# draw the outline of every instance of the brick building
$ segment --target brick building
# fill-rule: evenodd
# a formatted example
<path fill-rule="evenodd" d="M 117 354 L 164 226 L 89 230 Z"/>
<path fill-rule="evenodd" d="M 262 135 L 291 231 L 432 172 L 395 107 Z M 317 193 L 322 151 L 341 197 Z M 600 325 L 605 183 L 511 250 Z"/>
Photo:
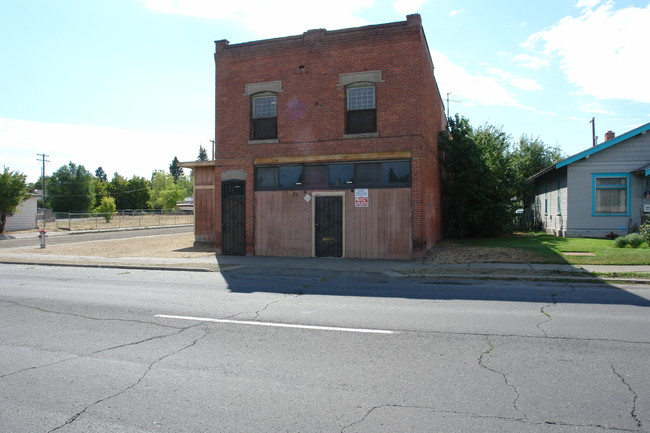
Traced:
<path fill-rule="evenodd" d="M 434 70 L 419 15 L 408 15 L 406 21 L 333 31 L 321 29 L 307 31 L 302 35 L 236 44 L 224 40 L 216 41 L 216 97 L 215 160 L 180 164 L 195 170 L 195 240 L 201 242 L 214 242 L 217 254 L 239 254 L 404 259 L 422 257 L 441 236 L 440 169 L 438 162 L 438 133 L 445 128 L 444 108 L 434 76 Z"/>

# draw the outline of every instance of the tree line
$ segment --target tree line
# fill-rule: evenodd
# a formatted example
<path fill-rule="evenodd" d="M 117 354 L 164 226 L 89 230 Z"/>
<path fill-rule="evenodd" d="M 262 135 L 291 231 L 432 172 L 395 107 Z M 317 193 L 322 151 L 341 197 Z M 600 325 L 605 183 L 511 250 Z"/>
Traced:
<path fill-rule="evenodd" d="M 516 142 L 500 128 L 488 124 L 477 127 L 472 126 L 467 118 L 456 116 L 448 119 L 448 129 L 440 134 L 439 143 L 443 171 L 442 188 L 443 212 L 447 237 L 492 236 L 511 231 L 516 227 L 513 226 L 516 209 L 530 209 L 534 198 L 533 185 L 525 180 L 551 165 L 563 159 L 564 155 L 559 147 L 548 146 L 539 139 L 524 135 Z"/>

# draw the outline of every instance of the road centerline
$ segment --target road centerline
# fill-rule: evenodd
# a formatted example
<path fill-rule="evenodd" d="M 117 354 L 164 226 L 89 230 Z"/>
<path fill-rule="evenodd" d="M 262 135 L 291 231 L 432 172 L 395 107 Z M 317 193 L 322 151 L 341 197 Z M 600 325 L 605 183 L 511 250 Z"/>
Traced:
<path fill-rule="evenodd" d="M 356 328 L 339 327 L 312 325 L 293 324 L 285 323 L 266 322 L 224 319 L 204 318 L 200 317 L 184 316 L 159 314 L 154 316 L 160 318 L 174 319 L 206 322 L 230 324 L 256 326 L 287 328 L 313 330 L 359 333 L 376 334 L 390 335 L 398 333 L 395 331 L 378 329 Z"/>

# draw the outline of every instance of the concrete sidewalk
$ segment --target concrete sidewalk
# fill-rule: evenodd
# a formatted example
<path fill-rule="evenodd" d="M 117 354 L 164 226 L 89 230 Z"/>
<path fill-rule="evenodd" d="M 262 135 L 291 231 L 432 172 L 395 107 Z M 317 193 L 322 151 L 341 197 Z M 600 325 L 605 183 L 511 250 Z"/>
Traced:
<path fill-rule="evenodd" d="M 606 277 L 607 281 L 636 282 L 643 284 L 650 284 L 650 266 L 571 265 L 567 264 L 477 263 L 455 264 L 432 264 L 419 260 L 379 260 L 357 259 L 248 256 L 217 256 L 207 253 L 200 257 L 164 257 L 152 255 L 147 257 L 113 257 L 70 255 L 49 250 L 46 255 L 32 247 L 5 248 L 0 242 L 0 263 L 136 269 L 202 271 L 215 272 L 226 272 L 244 268 L 280 268 L 286 270 L 321 270 L 351 272 L 368 272 L 381 273 L 393 277 L 447 278 L 460 279 L 513 279 L 536 280 L 591 281 L 605 280 L 602 274 L 627 273 L 637 274 L 632 277 L 614 278 Z M 100 241 L 108 248 L 119 248 L 119 244 Z M 34 233 L 12 235 L 14 239 L 21 237 L 33 237 Z M 52 236 L 66 236 L 69 232 L 51 232 Z M 138 238 L 138 242 L 146 242 L 146 238 Z M 134 239 L 124 239 L 124 242 L 134 242 Z"/>

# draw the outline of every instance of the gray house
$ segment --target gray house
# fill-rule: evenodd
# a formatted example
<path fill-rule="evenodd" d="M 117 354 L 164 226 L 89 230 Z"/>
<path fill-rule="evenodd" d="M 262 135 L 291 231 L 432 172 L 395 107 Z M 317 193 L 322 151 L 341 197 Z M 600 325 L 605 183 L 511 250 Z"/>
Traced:
<path fill-rule="evenodd" d="M 617 137 L 612 131 L 606 133 L 604 142 L 561 161 L 549 167 L 527 180 L 534 183 L 535 198 L 532 210 L 535 220 L 539 222 L 547 233 L 565 237 L 604 237 L 611 233 L 623 235 L 634 230 L 641 224 L 644 214 L 650 213 L 650 132 L 650 122 Z"/>

